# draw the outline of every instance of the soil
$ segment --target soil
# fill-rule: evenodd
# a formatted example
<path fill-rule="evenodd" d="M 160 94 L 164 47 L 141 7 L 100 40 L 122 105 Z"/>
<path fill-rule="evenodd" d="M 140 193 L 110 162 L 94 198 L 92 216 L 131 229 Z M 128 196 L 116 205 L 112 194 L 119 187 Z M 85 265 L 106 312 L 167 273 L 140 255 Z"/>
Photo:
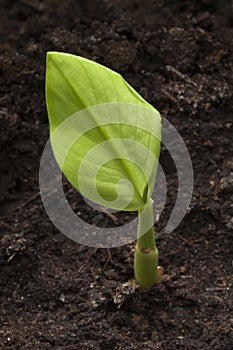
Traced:
<path fill-rule="evenodd" d="M 203 349 L 233 349 L 232 317 L 233 305 L 232 289 L 233 171 L 232 123 L 233 105 L 233 1 L 178 1 L 127 0 L 77 1 L 1 0 L 0 87 L 0 323 L 0 350 L 28 349 L 84 349 L 124 350 L 151 349 Z M 175 126 L 183 138 L 191 155 L 195 177 L 195 186 L 190 210 L 174 233 L 161 235 L 158 240 L 160 263 L 165 269 L 162 282 L 148 290 L 130 288 L 123 284 L 133 277 L 133 244 L 109 250 L 86 247 L 69 240 L 54 227 L 43 208 L 39 193 L 38 172 L 41 155 L 49 134 L 44 95 L 45 57 L 48 50 L 68 52 L 92 59 L 121 73 L 130 84 L 151 103 Z M 121 212 L 115 217 L 92 210 L 64 180 L 67 197 L 74 209 L 81 213 L 82 218 L 93 225 L 107 226 L 122 225 L 130 216 Z M 168 153 L 163 149 L 161 159 L 165 171 L 169 190 L 165 209 L 156 227 L 165 226 L 177 193 L 177 176 Z"/>

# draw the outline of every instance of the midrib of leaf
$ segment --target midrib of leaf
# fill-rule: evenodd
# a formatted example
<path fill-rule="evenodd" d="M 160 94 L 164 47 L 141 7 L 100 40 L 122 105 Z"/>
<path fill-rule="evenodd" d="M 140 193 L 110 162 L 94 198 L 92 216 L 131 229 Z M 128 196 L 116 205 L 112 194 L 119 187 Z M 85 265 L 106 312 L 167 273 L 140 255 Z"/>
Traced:
<path fill-rule="evenodd" d="M 138 188 L 137 183 L 135 180 L 135 178 L 127 166 L 127 165 L 126 161 L 122 158 L 118 151 L 118 148 L 116 148 L 110 143 L 113 150 L 116 154 L 118 157 L 118 159 L 124 171 L 127 175 L 135 190 L 138 195 L 138 196 L 144 203 L 144 200 L 140 193 Z M 99 128 L 102 134 L 106 140 L 111 140 L 111 138 L 104 127 L 103 126 L 103 130 L 101 126 Z M 117 95 L 117 101 L 113 101 L 115 102 L 119 102 L 118 94 L 117 92 L 117 88 L 114 79 L 113 80 L 111 76 L 111 80 L 115 88 L 115 91 Z M 80 65 L 86 74 L 89 78 L 89 80 L 91 83 L 92 84 L 92 80 L 91 79 L 86 71 L 85 66 L 84 68 L 82 62 L 80 62 Z M 96 102 L 98 99 L 96 98 L 96 94 L 95 90 L 92 85 L 92 87 L 93 93 L 94 91 Z M 91 113 L 91 115 L 95 122 L 96 122 L 95 118 Z M 104 90 L 105 95 L 106 97 L 105 88 Z"/>

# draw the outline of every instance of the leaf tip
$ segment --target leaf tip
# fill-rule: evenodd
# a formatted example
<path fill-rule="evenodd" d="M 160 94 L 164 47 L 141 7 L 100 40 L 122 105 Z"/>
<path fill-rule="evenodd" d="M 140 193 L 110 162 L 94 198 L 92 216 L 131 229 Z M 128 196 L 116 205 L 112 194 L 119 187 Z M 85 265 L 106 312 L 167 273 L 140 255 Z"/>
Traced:
<path fill-rule="evenodd" d="M 46 54 L 46 60 L 47 64 L 53 61 L 54 61 L 61 56 L 61 53 L 54 51 L 48 51 Z"/>

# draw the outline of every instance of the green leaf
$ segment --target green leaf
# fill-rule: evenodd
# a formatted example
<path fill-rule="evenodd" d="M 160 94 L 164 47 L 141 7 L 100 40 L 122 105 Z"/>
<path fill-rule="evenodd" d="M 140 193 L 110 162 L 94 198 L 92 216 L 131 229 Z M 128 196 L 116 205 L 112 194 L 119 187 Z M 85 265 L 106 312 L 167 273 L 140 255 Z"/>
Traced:
<path fill-rule="evenodd" d="M 74 187 L 89 199 L 99 204 L 118 210 L 138 210 L 143 208 L 153 192 L 157 163 L 160 151 L 161 125 L 159 113 L 136 92 L 119 74 L 105 67 L 87 59 L 69 54 L 54 52 L 48 52 L 47 57 L 46 84 L 46 100 L 50 126 L 50 133 L 52 146 L 55 157 L 64 174 Z"/>

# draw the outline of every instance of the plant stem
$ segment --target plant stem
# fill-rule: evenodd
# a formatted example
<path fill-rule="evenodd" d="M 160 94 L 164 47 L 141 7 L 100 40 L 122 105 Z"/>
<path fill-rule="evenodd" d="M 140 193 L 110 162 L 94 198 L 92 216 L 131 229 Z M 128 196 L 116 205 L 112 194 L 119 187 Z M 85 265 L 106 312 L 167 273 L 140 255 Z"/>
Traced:
<path fill-rule="evenodd" d="M 154 234 L 153 221 L 153 202 L 151 199 L 150 202 L 146 205 L 144 209 L 138 212 L 138 235 L 136 248 L 134 262 L 134 267 L 135 277 L 142 287 L 146 288 L 150 288 L 153 284 L 158 283 L 160 279 L 158 272 L 158 251 L 156 247 Z"/>

